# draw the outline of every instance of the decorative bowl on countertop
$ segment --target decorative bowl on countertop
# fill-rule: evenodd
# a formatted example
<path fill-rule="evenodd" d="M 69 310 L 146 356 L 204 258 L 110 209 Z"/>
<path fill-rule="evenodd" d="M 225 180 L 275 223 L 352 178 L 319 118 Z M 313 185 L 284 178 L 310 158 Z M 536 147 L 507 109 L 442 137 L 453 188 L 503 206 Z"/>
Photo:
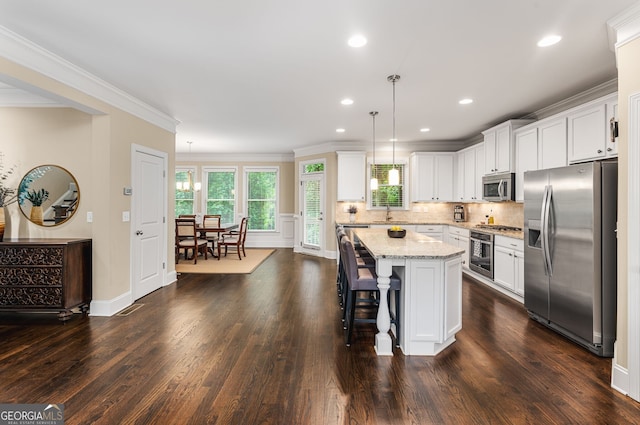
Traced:
<path fill-rule="evenodd" d="M 389 237 L 394 238 L 404 238 L 406 235 L 406 229 L 398 230 L 394 230 L 388 229 L 387 232 Z"/>

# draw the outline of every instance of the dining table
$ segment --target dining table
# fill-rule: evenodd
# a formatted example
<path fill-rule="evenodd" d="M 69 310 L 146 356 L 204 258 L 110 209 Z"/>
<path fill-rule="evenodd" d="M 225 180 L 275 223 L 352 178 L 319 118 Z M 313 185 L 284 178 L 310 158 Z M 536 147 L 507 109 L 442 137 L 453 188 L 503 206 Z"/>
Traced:
<path fill-rule="evenodd" d="M 393 306 L 397 314 L 399 307 L 401 324 L 400 348 L 405 355 L 436 355 L 455 341 L 455 335 L 462 327 L 462 254 L 464 250 L 436 239 L 407 229 L 404 237 L 391 237 L 385 228 L 358 228 L 351 230 L 355 240 L 368 251 L 375 260 L 375 267 L 381 300 L 385 300 L 390 287 L 390 277 L 394 271 L 401 279 L 401 289 L 400 306 Z M 378 355 L 393 355 L 391 337 L 388 333 L 391 329 L 390 313 L 388 303 L 380 302 L 376 320 L 378 331 L 375 337 L 375 350 Z"/>
<path fill-rule="evenodd" d="M 206 239 L 207 233 L 215 233 L 219 234 L 223 233 L 227 233 L 238 228 L 240 224 L 234 223 L 221 223 L 218 227 L 206 226 L 206 227 L 201 223 L 196 223 L 196 230 L 200 235 L 200 239 Z M 213 246 L 209 249 L 214 258 L 218 258 L 214 251 Z"/>

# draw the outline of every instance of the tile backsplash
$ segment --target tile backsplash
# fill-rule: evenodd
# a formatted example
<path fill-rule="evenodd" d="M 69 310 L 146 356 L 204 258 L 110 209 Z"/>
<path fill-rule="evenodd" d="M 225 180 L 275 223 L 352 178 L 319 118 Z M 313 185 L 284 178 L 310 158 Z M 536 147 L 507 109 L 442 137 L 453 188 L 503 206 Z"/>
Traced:
<path fill-rule="evenodd" d="M 523 204 L 514 202 L 502 202 L 498 203 L 462 203 L 465 207 L 466 222 L 478 224 L 486 220 L 486 216 L 490 214 L 494 215 L 494 224 L 505 225 L 515 227 L 523 227 L 524 219 Z M 411 203 L 410 210 L 404 211 L 392 210 L 390 214 L 393 221 L 422 222 L 453 222 L 453 211 L 455 205 L 462 205 L 458 203 Z M 363 222 L 384 221 L 386 217 L 386 210 L 366 210 L 366 203 L 336 202 L 336 222 L 349 222 L 349 213 L 344 210 L 351 205 L 357 206 L 356 222 Z"/>

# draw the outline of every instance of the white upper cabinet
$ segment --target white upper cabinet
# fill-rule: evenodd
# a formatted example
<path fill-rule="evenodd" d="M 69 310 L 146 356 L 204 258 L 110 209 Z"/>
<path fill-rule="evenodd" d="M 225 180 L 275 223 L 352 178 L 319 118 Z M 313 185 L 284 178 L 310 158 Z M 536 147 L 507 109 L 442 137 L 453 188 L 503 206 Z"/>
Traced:
<path fill-rule="evenodd" d="M 567 156 L 567 118 L 563 116 L 541 121 L 537 124 L 538 129 L 539 147 L 539 169 L 546 169 L 560 167 L 568 165 Z"/>
<path fill-rule="evenodd" d="M 338 151 L 337 154 L 338 163 L 337 184 L 337 201 L 364 201 L 366 192 L 366 152 Z"/>
<path fill-rule="evenodd" d="M 455 201 L 472 202 L 482 200 L 482 177 L 484 173 L 484 144 L 481 143 L 457 152 L 457 164 Z"/>
<path fill-rule="evenodd" d="M 516 193 L 516 201 L 522 201 L 524 197 L 524 172 L 533 170 L 553 168 L 567 165 L 567 145 L 566 116 L 558 117 L 554 117 L 536 122 L 515 131 L 515 153 Z"/>
<path fill-rule="evenodd" d="M 607 137 L 606 150 L 608 156 L 618 156 L 618 103 L 617 99 L 609 101 L 606 104 L 607 122 L 609 129 L 607 133 Z"/>
<path fill-rule="evenodd" d="M 511 120 L 489 129 L 483 132 L 484 138 L 484 153 L 485 157 L 484 166 L 484 174 L 491 174 L 507 172 L 513 172 L 515 167 L 514 164 L 514 147 L 513 130 L 518 128 L 531 122 L 531 120 Z"/>
<path fill-rule="evenodd" d="M 411 202 L 417 202 L 434 201 L 443 202 L 454 201 L 454 160 L 455 154 L 451 153 L 412 153 L 410 161 L 412 181 L 411 190 Z"/>
<path fill-rule="evenodd" d="M 617 142 L 612 142 L 611 136 L 610 118 L 615 116 L 617 108 L 617 93 L 593 101 L 569 111 L 567 117 L 567 127 L 569 159 L 570 163 L 598 160 L 617 156 Z"/>
<path fill-rule="evenodd" d="M 515 137 L 516 163 L 516 201 L 524 199 L 524 192 L 523 188 L 524 178 L 524 172 L 539 169 L 539 165 L 538 154 L 539 150 L 538 135 L 538 128 L 534 127 L 523 131 L 516 132 Z"/>

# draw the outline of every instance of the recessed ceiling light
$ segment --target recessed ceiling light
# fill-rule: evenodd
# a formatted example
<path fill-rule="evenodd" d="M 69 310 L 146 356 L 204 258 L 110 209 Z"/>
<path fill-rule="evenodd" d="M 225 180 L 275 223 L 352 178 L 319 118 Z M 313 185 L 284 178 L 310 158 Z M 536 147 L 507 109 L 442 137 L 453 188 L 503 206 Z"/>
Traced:
<path fill-rule="evenodd" d="M 338 133 L 344 133 L 346 130 L 343 128 L 337 128 L 336 131 Z"/>
<path fill-rule="evenodd" d="M 359 34 L 353 36 L 348 40 L 348 44 L 349 46 L 357 48 L 362 47 L 367 44 L 367 39 L 363 36 Z"/>
<path fill-rule="evenodd" d="M 464 105 L 470 104 L 473 103 L 473 99 L 469 98 L 465 98 L 461 100 L 460 99 L 459 104 Z"/>
<path fill-rule="evenodd" d="M 390 142 L 397 142 L 398 141 L 396 137 L 395 139 L 393 138 L 389 139 Z"/>
<path fill-rule="evenodd" d="M 355 102 L 353 100 L 349 98 L 342 99 L 340 103 L 343 105 L 351 105 Z"/>
<path fill-rule="evenodd" d="M 547 47 L 555 44 L 559 42 L 562 38 L 561 36 L 557 35 L 550 35 L 543 38 L 539 41 L 538 40 L 537 46 L 542 47 Z"/>
<path fill-rule="evenodd" d="M 420 132 L 429 132 L 430 130 L 430 128 L 422 128 L 421 127 Z"/>

